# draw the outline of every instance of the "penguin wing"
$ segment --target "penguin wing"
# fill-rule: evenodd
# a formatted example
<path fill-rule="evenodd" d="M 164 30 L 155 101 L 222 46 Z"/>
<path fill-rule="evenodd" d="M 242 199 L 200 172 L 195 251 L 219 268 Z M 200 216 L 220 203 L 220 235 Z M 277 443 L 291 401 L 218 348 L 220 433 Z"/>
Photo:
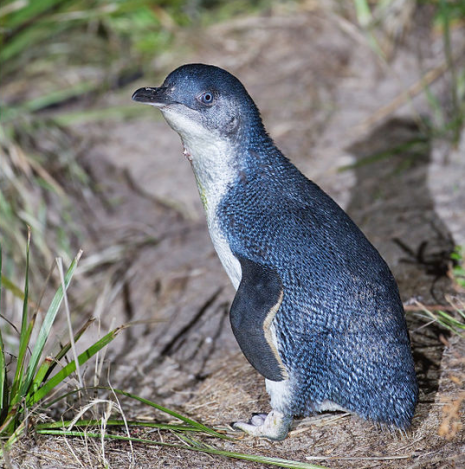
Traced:
<path fill-rule="evenodd" d="M 287 374 L 277 349 L 276 343 L 271 330 L 271 324 L 281 304 L 283 297 L 283 285 L 277 272 L 273 269 L 255 262 L 242 256 L 236 255 L 241 264 L 242 272 L 242 279 L 231 307 L 230 318 L 233 332 L 240 347 L 245 356 L 255 369 L 266 378 L 273 381 L 281 381 L 287 378 Z"/>

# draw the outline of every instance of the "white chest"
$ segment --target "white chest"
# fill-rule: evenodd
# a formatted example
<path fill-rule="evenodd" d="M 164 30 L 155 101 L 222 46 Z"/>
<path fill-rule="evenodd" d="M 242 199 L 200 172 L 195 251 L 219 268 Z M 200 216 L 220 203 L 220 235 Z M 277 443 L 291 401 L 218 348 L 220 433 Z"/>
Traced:
<path fill-rule="evenodd" d="M 230 160 L 227 150 L 227 146 L 219 142 L 215 147 L 204 146 L 200 154 L 193 153 L 185 143 L 185 147 L 190 159 L 195 176 L 200 196 L 205 210 L 208 228 L 213 244 L 221 262 L 229 277 L 235 289 L 239 287 L 242 275 L 240 263 L 232 253 L 227 240 L 221 228 L 217 214 L 218 205 L 226 193 L 233 182 L 235 175 L 234 168 L 228 163 Z"/>
<path fill-rule="evenodd" d="M 214 246 L 223 265 L 236 290 L 240 283 L 242 274 L 240 263 L 234 256 L 225 237 L 220 228 L 217 216 L 217 209 L 218 205 L 237 176 L 236 162 L 234 156 L 234 149 L 226 138 L 218 133 L 205 128 L 202 124 L 195 119 L 174 109 L 165 108 L 163 112 L 166 119 L 173 129 L 177 131 L 181 137 L 184 147 L 184 152 L 191 163 L 196 179 L 199 192 L 205 211 L 210 235 Z M 185 113 L 190 111 L 184 109 Z"/>
<path fill-rule="evenodd" d="M 217 215 L 217 209 L 220 202 L 228 189 L 229 183 L 228 178 L 224 177 L 225 173 L 218 174 L 219 179 L 211 178 L 211 174 L 207 177 L 199 171 L 199 168 L 195 169 L 195 158 L 192 163 L 197 182 L 198 188 L 204 207 L 206 215 L 208 228 L 213 244 L 221 262 L 229 277 L 236 291 L 241 281 L 242 274 L 240 263 L 232 253 L 225 235 L 222 230 Z"/>
<path fill-rule="evenodd" d="M 207 220 L 210 234 L 213 244 L 223 266 L 236 290 L 238 289 L 242 275 L 241 266 L 238 260 L 232 253 L 228 243 L 224 235 L 220 230 L 217 219 L 209 221 L 207 215 Z"/>

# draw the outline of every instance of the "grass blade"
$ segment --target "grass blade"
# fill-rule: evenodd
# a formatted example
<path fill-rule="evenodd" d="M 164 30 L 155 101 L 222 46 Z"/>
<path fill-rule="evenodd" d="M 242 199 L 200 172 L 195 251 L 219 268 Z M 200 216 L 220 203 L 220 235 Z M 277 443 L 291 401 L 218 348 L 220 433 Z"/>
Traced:
<path fill-rule="evenodd" d="M 424 146 L 429 143 L 428 137 L 420 136 L 409 141 L 392 147 L 392 148 L 378 152 L 372 154 L 362 158 L 351 164 L 339 167 L 337 171 L 342 172 L 347 170 L 354 169 L 385 160 L 405 152 L 414 152 L 421 155 L 424 149 Z"/>
<path fill-rule="evenodd" d="M 190 446 L 181 445 L 145 439 L 135 438 L 119 435 L 104 434 L 87 432 L 50 430 L 37 430 L 38 434 L 66 436 L 88 437 L 101 439 L 101 438 L 125 441 L 129 441 L 149 445 L 163 446 L 168 447 L 205 453 L 220 456 L 271 465 L 291 469 L 328 469 L 325 467 L 303 462 L 294 461 L 278 458 L 253 455 L 220 450 L 213 448 Z"/>
<path fill-rule="evenodd" d="M 56 258 L 62 289 L 64 293 L 64 302 L 65 310 L 67 321 L 69 334 L 72 353 L 76 366 L 76 370 L 80 388 L 84 387 L 82 376 L 80 369 L 74 340 L 74 336 L 72 326 L 71 315 L 68 302 L 68 298 L 66 293 L 66 289 L 64 275 L 62 258 Z"/>
<path fill-rule="evenodd" d="M 47 312 L 38 335 L 36 343 L 34 347 L 22 388 L 22 396 L 26 395 L 28 389 L 32 383 L 35 372 L 46 342 L 50 334 L 50 331 L 64 296 L 64 292 L 62 286 L 59 286 L 55 295 Z M 80 250 L 68 270 L 65 277 L 65 287 L 67 289 L 73 276 L 79 260 L 82 254 Z"/>
<path fill-rule="evenodd" d="M 143 421 L 119 420 L 113 419 L 115 420 L 109 420 L 105 422 L 106 426 L 114 426 L 123 427 L 127 424 L 128 426 L 139 427 L 154 428 L 162 430 L 200 432 L 203 430 L 185 425 L 167 424 Z M 50 429 L 60 429 L 67 428 L 71 425 L 72 421 L 68 421 L 52 422 L 39 424 L 34 428 L 43 430 Z M 101 420 L 94 420 L 79 420 L 73 423 L 73 427 L 78 427 L 101 426 Z"/>
<path fill-rule="evenodd" d="M 63 0 L 42 0 L 39 2 L 26 2 L 24 6 L 17 10 L 12 12 L 8 21 L 9 28 L 15 30 L 25 26 L 24 25 L 36 20 L 42 16 L 43 14 L 52 9 L 57 7 L 60 3 L 64 3 Z"/>
<path fill-rule="evenodd" d="M 367 0 L 354 0 L 354 4 L 356 12 L 357 19 L 359 23 L 362 27 L 367 27 L 372 20 L 372 16 L 369 4 L 368 4 Z"/>
<path fill-rule="evenodd" d="M 148 400 L 125 391 L 117 389 L 111 389 L 113 392 L 129 397 L 154 408 L 175 418 L 176 418 L 197 429 L 213 436 L 224 439 L 229 439 L 228 437 L 200 423 L 174 411 Z M 106 389 L 111 390 L 108 388 L 98 388 L 101 389 Z"/>
<path fill-rule="evenodd" d="M 437 309 L 433 310 L 428 309 L 426 306 L 417 301 L 416 304 L 420 307 L 422 312 L 425 313 L 426 318 L 430 318 L 436 323 L 461 337 L 465 337 L 465 323 L 455 318 L 450 314 L 442 310 Z M 465 317 L 465 312 L 454 306 L 455 312 L 459 314 L 459 316 L 463 318 Z"/>
<path fill-rule="evenodd" d="M 72 98 L 76 98 L 83 94 L 93 91 L 100 85 L 92 82 L 84 82 L 68 88 L 55 91 L 45 95 L 35 98 L 23 103 L 17 107 L 8 107 L 4 109 L 0 118 L 0 123 L 4 124 L 20 116 L 22 116 L 28 113 L 33 113 L 39 111 L 52 105 L 62 103 Z"/>
<path fill-rule="evenodd" d="M 76 362 L 72 361 L 64 367 L 45 383 L 38 391 L 31 395 L 28 401 L 28 405 L 32 405 L 40 401 L 58 385 L 64 381 L 68 376 L 76 370 Z M 126 326 L 120 326 L 107 334 L 85 351 L 78 356 L 79 365 L 83 365 L 85 363 L 100 350 L 111 342 Z"/>
<path fill-rule="evenodd" d="M 53 359 L 50 357 L 46 357 L 42 364 L 39 368 L 32 384 L 32 388 L 33 392 L 37 391 L 44 380 L 51 367 L 52 363 L 54 363 Z"/>
<path fill-rule="evenodd" d="M 8 278 L 2 275 L 0 275 L 1 284 L 8 290 L 16 297 L 23 301 L 24 299 L 24 294 L 23 290 L 19 287 L 12 281 Z"/>
<path fill-rule="evenodd" d="M 221 439 L 231 439 L 231 438 L 208 427 L 196 421 L 174 411 L 148 400 L 122 390 L 100 386 L 96 386 L 92 387 L 86 387 L 87 390 L 99 390 L 110 391 L 116 394 L 123 395 L 140 402 L 145 405 L 155 408 L 161 412 L 180 420 L 187 424 L 192 431 L 199 431 Z M 53 404 L 60 400 L 80 391 L 81 390 L 75 390 L 61 396 L 53 401 L 52 404 Z"/>
<path fill-rule="evenodd" d="M 71 343 L 69 342 L 64 345 L 55 357 L 54 362 L 50 366 L 49 370 L 44 378 L 46 380 L 49 375 L 53 370 L 62 358 L 68 353 L 71 348 Z M 86 322 L 77 332 L 74 337 L 74 342 L 77 343 L 80 338 L 88 328 L 95 320 L 95 318 L 89 318 Z"/>
<path fill-rule="evenodd" d="M 114 106 L 97 109 L 90 109 L 66 112 L 62 112 L 53 116 L 53 120 L 57 125 L 66 126 L 92 122 L 106 120 L 124 120 L 130 118 L 142 118 L 145 114 L 149 115 L 150 109 L 141 111 L 136 108 L 132 105 L 127 106 Z M 154 117 L 158 119 L 159 115 Z"/>
<path fill-rule="evenodd" d="M 7 386 L 6 377 L 5 359 L 4 350 L 4 345 L 2 336 L 0 327 L 0 415 L 3 414 L 4 404 L 4 396 L 6 397 Z M 1 272 L 2 270 L 2 254 L 1 243 L 0 245 L 0 306 L 1 304 L 2 280 Z"/>
<path fill-rule="evenodd" d="M 31 233 L 29 226 L 28 228 L 28 233 L 26 251 L 26 258 L 25 281 L 22 315 L 21 323 L 19 347 L 17 363 L 16 369 L 11 391 L 13 404 L 20 401 L 20 395 L 18 392 L 21 386 L 24 368 L 24 362 L 30 336 L 32 330 L 28 325 L 28 300 L 29 270 L 29 257 Z"/>

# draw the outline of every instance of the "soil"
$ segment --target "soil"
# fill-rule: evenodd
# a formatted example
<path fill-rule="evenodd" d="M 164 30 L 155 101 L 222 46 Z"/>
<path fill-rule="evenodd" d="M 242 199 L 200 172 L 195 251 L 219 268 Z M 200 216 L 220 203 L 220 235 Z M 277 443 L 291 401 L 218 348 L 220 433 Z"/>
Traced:
<path fill-rule="evenodd" d="M 460 295 L 448 276 L 450 252 L 456 244 L 465 244 L 465 134 L 456 147 L 440 140 L 424 140 L 425 130 L 419 116 L 432 113 L 423 93 L 405 98 L 405 90 L 419 82 L 423 72 L 442 69 L 444 58 L 440 38 L 429 27 L 432 11 L 419 5 L 396 38 L 383 38 L 391 56 L 386 63 L 370 48 L 369 40 L 345 15 L 304 2 L 293 8 L 277 8 L 265 14 L 230 21 L 201 30 L 190 30 L 179 33 L 177 51 L 154 59 L 154 75 L 101 102 L 127 103 L 134 88 L 159 85 L 167 73 L 183 63 L 204 62 L 224 67 L 241 79 L 260 109 L 266 126 L 280 148 L 304 173 L 330 194 L 352 217 L 386 259 L 396 277 L 404 304 L 447 304 L 448 295 Z M 113 323 L 139 321 L 121 335 L 107 353 L 112 385 L 177 409 L 206 424 L 226 429 L 231 422 L 270 410 L 263 380 L 250 366 L 240 352 L 229 325 L 228 308 L 235 294 L 212 246 L 191 169 L 183 155 L 179 139 L 156 112 L 129 122 L 110 122 L 77 128 L 83 138 L 96 141 L 82 162 L 95 182 L 94 190 L 98 195 L 80 201 L 86 255 L 81 264 L 86 305 L 97 305 L 93 312 L 105 330 Z M 422 394 L 411 430 L 402 434 L 381 429 L 356 417 L 339 413 L 327 413 L 296 421 L 288 438 L 280 443 L 246 437 L 233 443 L 212 443 L 227 450 L 314 463 L 333 468 L 457 468 L 465 466 L 464 404 L 465 398 L 465 340 L 419 318 L 415 312 L 406 311 Z M 129 467 L 132 456 L 132 467 L 260 467 L 264 465 L 157 447 L 135 446 L 133 456 L 127 443 L 107 443 L 103 457 L 100 442 L 38 437 L 35 441 L 25 440 L 10 453 L 11 463 L 20 467 L 105 467 Z M 439 74 L 430 87 L 448 107 L 449 88 L 447 74 Z M 147 413 L 147 409 L 136 407 L 125 410 L 133 418 Z M 463 54 L 465 42 L 458 36 L 452 45 Z M 386 155 L 367 165 L 370 155 Z"/>

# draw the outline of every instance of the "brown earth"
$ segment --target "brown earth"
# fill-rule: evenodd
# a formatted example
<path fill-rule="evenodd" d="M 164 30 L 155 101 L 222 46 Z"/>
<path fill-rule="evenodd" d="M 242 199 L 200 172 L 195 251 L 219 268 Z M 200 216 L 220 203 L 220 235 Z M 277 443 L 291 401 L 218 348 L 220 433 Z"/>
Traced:
<path fill-rule="evenodd" d="M 445 60 L 439 36 L 429 29 L 431 10 L 420 6 L 404 24 L 403 34 L 395 40 L 385 37 L 385 47 L 391 46 L 391 59 L 385 64 L 370 47 L 367 37 L 342 14 L 306 2 L 293 9 L 276 8 L 267 14 L 230 21 L 202 30 L 179 33 L 177 53 L 154 58 L 154 74 L 119 95 L 108 96 L 104 102 L 126 103 L 137 86 L 158 85 L 169 71 L 185 62 L 207 62 L 226 68 L 240 78 L 262 111 L 266 127 L 284 153 L 346 209 L 392 267 L 405 303 L 445 304 L 445 295 L 457 293 L 447 275 L 447 258 L 455 244 L 465 244 L 465 135 L 456 148 L 441 140 L 421 141 L 419 145 L 391 152 L 392 148 L 421 138 L 423 128 L 418 116 L 432 112 L 422 92 L 408 100 L 403 92 L 418 83 L 422 74 L 433 69 L 431 88 L 448 108 L 449 85 L 447 75 L 441 72 Z M 112 322 L 143 321 L 123 333 L 107 353 L 112 385 L 176 408 L 209 425 L 226 428 L 230 422 L 270 408 L 262 379 L 244 360 L 230 329 L 227 311 L 235 293 L 214 252 L 189 164 L 183 158 L 179 139 L 155 111 L 138 120 L 79 127 L 82 137 L 97 142 L 82 162 L 93 178 L 97 195 L 79 202 L 86 235 L 81 269 L 85 285 L 81 298 L 88 305 L 96 304 L 94 312 L 105 331 Z M 459 468 L 465 465 L 464 405 L 465 395 L 465 342 L 407 312 L 421 392 L 420 401 L 411 431 L 403 435 L 382 430 L 351 415 L 330 413 L 296 421 L 288 439 L 278 443 L 247 437 L 233 443 L 213 443 L 227 450 L 311 462 L 333 468 Z M 100 442 L 40 438 L 35 442 L 26 440 L 11 453 L 12 464 L 22 467 L 105 467 Z M 135 446 L 132 464 L 130 448 L 124 443 L 108 443 L 104 449 L 108 467 L 263 467 L 263 465 L 156 447 Z M 389 157 L 364 165 L 365 157 L 385 151 Z M 454 38 L 454 48 L 463 55 L 465 42 L 462 35 Z M 136 407 L 125 410 L 132 417 L 149 411 Z M 342 172 L 338 168 L 355 165 Z"/>

